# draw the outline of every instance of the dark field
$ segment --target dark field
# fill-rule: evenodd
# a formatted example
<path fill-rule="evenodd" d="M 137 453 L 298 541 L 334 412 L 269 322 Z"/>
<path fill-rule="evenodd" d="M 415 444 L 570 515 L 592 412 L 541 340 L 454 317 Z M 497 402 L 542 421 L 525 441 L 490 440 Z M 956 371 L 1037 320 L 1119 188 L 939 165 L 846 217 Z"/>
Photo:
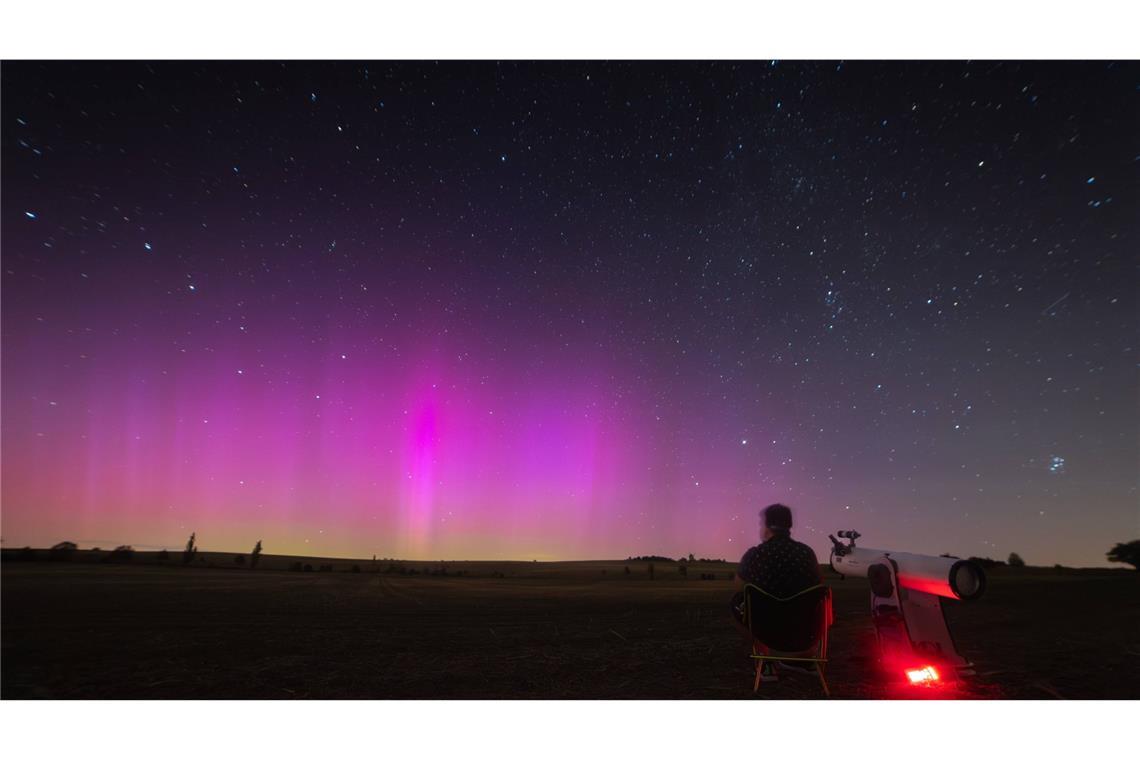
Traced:
<path fill-rule="evenodd" d="M 643 563 L 448 563 L 449 576 L 411 576 L 368 572 L 342 572 L 352 564 L 339 559 L 335 572 L 298 573 L 272 569 L 293 558 L 266 557 L 260 569 L 6 561 L 2 573 L 2 697 L 7 698 L 414 698 L 725 699 L 752 698 L 752 668 L 744 641 L 727 620 L 731 565 L 692 566 L 684 580 L 674 565 L 657 564 L 652 582 Z M 978 676 L 968 684 L 925 694 L 974 698 L 1140 698 L 1140 573 L 1129 571 L 998 570 L 991 571 L 987 596 L 972 604 L 950 604 L 949 614 L 958 644 L 977 664 Z M 919 692 L 888 689 L 874 675 L 874 650 L 864 581 L 830 579 L 837 605 L 828 678 L 835 698 L 914 696 Z M 818 682 L 811 676 L 783 676 L 779 683 L 761 685 L 760 698 L 820 698 Z M 717 573 L 716 581 L 697 580 L 701 572 Z"/>

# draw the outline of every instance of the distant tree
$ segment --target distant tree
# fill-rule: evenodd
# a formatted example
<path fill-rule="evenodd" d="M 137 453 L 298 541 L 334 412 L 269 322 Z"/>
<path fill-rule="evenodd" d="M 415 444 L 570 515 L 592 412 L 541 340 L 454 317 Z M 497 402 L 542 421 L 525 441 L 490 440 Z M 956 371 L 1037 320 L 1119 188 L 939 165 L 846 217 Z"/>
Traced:
<path fill-rule="evenodd" d="M 234 563 L 239 566 L 244 566 L 245 562 L 245 555 L 239 554 L 234 556 Z"/>
<path fill-rule="evenodd" d="M 1007 560 L 1007 564 L 1011 567 L 1025 567 L 1025 562 L 1017 553 L 1013 552 L 1009 556 Z"/>
<path fill-rule="evenodd" d="M 262 544 L 261 540 L 258 540 L 250 556 L 250 564 L 252 570 L 257 567 L 262 551 Z"/>
<path fill-rule="evenodd" d="M 1112 562 L 1117 562 L 1132 565 L 1134 569 L 1140 569 L 1140 538 L 1126 543 L 1117 543 L 1106 555 L 1107 559 Z"/>
<path fill-rule="evenodd" d="M 192 533 L 188 540 L 183 553 L 183 564 L 191 564 L 195 558 L 197 552 L 196 539 L 196 533 Z"/>
<path fill-rule="evenodd" d="M 695 561 L 693 553 L 689 553 L 688 558 L 688 562 L 692 563 L 693 562 Z"/>

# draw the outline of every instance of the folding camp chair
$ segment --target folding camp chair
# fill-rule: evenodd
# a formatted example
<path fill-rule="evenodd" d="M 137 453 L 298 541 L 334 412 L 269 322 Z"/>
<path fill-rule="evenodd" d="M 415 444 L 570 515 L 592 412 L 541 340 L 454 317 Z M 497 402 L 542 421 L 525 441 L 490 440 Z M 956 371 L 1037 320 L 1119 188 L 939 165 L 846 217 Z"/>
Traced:
<path fill-rule="evenodd" d="M 824 673 L 828 657 L 828 629 L 833 619 L 831 589 L 823 585 L 814 586 L 787 598 L 775 597 L 757 586 L 749 584 L 745 588 L 744 620 L 753 637 L 752 657 L 756 662 L 756 675 L 753 692 L 758 690 L 761 679 L 761 670 L 765 663 L 783 661 L 814 664 L 825 696 L 831 696 Z"/>

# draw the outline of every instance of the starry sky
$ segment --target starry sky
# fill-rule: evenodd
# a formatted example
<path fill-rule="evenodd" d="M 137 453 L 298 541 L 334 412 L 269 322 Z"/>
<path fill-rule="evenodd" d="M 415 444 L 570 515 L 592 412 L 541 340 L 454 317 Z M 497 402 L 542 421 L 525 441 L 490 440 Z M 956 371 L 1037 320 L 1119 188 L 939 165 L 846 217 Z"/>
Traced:
<path fill-rule="evenodd" d="M 826 558 L 827 532 L 856 528 L 869 546 L 1003 558 L 1015 550 L 1031 564 L 1103 565 L 1108 547 L 1139 535 L 1137 373 L 1138 65 L 1130 62 L 751 62 L 5 62 L 2 71 L 2 514 L 4 547 L 75 540 L 87 545 L 179 548 L 193 529 L 203 550 L 246 551 L 260 538 L 269 553 L 420 558 L 588 559 L 657 554 L 737 558 L 757 539 L 758 509 L 777 500 L 793 506 L 796 535 Z"/>

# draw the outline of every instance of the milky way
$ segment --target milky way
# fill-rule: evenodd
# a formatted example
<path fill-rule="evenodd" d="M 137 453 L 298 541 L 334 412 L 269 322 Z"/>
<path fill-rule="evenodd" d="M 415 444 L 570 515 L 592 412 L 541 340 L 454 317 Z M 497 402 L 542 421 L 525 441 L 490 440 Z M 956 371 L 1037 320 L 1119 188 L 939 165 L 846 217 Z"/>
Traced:
<path fill-rule="evenodd" d="M 1137 203 L 1140 66 L 1130 63 L 759 63 L 5 63 L 3 73 L 3 546 L 73 541 L 177 548 L 194 529 L 204 550 L 244 551 L 263 538 L 267 552 L 357 556 L 556 559 L 695 554 L 736 559 L 756 538 L 758 508 L 781 500 L 795 509 L 797 534 L 824 555 L 829 531 L 854 527 L 874 546 L 1003 558 L 1015 550 L 1031 564 L 1103 564 L 1108 547 L 1137 536 Z"/>

